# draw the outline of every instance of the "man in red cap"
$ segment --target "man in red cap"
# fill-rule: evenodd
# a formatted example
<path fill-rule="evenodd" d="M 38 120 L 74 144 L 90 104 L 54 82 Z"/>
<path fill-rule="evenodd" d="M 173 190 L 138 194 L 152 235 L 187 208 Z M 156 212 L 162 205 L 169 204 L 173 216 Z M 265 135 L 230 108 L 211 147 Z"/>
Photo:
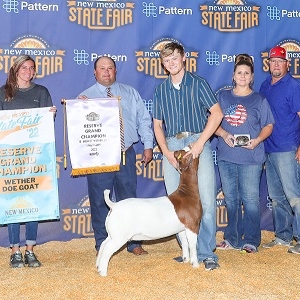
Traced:
<path fill-rule="evenodd" d="M 300 82 L 293 78 L 289 71 L 289 63 L 286 49 L 277 45 L 269 51 L 269 64 L 270 74 L 265 81 L 261 84 L 260 92 L 268 101 L 275 119 L 275 122 L 272 133 L 265 141 L 265 150 L 267 155 L 266 168 L 267 182 L 269 194 L 272 201 L 272 211 L 276 238 L 272 241 L 263 245 L 264 248 L 270 248 L 277 245 L 289 246 L 288 253 L 300 254 L 300 147 Z M 293 238 L 297 242 L 293 247 Z"/>

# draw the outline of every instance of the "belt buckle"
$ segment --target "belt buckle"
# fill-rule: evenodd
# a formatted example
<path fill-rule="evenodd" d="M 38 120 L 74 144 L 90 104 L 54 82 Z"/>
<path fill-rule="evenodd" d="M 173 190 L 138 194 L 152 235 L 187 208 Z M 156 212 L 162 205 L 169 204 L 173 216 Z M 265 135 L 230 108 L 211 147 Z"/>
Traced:
<path fill-rule="evenodd" d="M 191 134 L 188 132 L 180 132 L 176 134 L 176 138 L 179 139 L 185 138 L 189 136 Z"/>

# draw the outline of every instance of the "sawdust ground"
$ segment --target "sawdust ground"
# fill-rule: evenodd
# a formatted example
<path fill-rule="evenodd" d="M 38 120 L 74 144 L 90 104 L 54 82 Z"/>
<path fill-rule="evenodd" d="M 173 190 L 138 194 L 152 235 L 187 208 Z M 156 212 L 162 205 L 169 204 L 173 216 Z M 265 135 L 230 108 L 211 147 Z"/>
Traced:
<path fill-rule="evenodd" d="M 118 299 L 137 299 L 150 300 L 170 299 L 174 300 L 185 299 L 262 299 L 266 300 L 284 299 L 295 300 L 300 299 L 300 255 L 288 254 L 286 247 L 278 246 L 271 249 L 259 248 L 259 252 L 254 254 L 240 254 L 239 251 L 231 250 L 227 251 L 217 250 L 221 267 L 217 270 L 206 272 L 202 263 L 198 269 L 193 268 L 188 264 L 181 264 L 176 262 L 171 258 L 180 255 L 180 249 L 174 236 L 154 242 L 144 242 L 144 248 L 149 251 L 149 255 L 137 257 L 129 253 L 123 248 L 112 257 L 109 266 L 108 277 L 101 277 L 97 272 L 95 266 L 94 238 L 86 238 L 78 239 L 67 242 L 50 242 L 36 246 L 35 251 L 43 265 L 39 268 L 32 269 L 27 267 L 18 269 L 10 269 L 9 264 L 10 249 L 0 247 L 1 260 L 0 265 L 0 299 L 38 299 Z M 262 242 L 271 241 L 274 237 L 273 232 L 262 231 Z M 217 232 L 217 242 L 222 239 L 223 232 Z"/>

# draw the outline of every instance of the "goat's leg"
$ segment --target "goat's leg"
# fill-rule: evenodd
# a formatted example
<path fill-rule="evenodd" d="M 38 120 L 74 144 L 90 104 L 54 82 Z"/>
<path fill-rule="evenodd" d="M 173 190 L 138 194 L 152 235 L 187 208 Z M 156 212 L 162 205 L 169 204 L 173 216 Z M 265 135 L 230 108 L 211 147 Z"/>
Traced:
<path fill-rule="evenodd" d="M 199 267 L 199 264 L 197 256 L 197 234 L 188 229 L 185 230 L 188 243 L 189 250 L 190 256 L 190 261 L 191 265 L 195 268 Z"/>
<path fill-rule="evenodd" d="M 99 249 L 96 261 L 96 268 L 98 268 L 100 262 L 100 258 L 101 256 L 106 243 L 107 243 L 108 239 L 109 241 L 110 239 L 109 235 L 101 244 L 100 249 Z"/>
<path fill-rule="evenodd" d="M 99 252 L 98 256 L 100 255 L 98 267 L 98 273 L 102 276 L 107 276 L 108 264 L 110 259 L 112 255 L 124 245 L 127 241 L 127 239 L 124 239 L 114 240 L 110 238 L 108 239 L 106 239 L 101 254 Z M 98 262 L 98 257 L 97 260 Z"/>
<path fill-rule="evenodd" d="M 190 258 L 188 246 L 188 241 L 186 236 L 186 232 L 184 231 L 178 233 L 178 236 L 180 240 L 182 249 L 182 258 L 184 263 L 190 262 L 189 261 Z"/>

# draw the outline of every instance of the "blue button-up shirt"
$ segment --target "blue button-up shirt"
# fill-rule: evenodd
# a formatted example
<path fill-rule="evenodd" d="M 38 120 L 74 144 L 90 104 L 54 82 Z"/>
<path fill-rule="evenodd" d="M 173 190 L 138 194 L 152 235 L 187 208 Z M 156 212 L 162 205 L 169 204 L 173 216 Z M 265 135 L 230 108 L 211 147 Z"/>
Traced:
<path fill-rule="evenodd" d="M 274 84 L 272 84 L 272 78 L 270 74 L 265 81 L 261 84 L 260 92 L 267 100 L 271 108 L 275 121 L 272 133 L 264 142 L 266 153 L 277 152 L 295 151 L 300 146 L 300 119 L 297 113 L 300 111 L 300 85 L 298 80 L 294 79 L 290 73 L 287 73 L 286 75 Z"/>
<path fill-rule="evenodd" d="M 122 84 L 115 81 L 111 86 L 111 91 L 114 97 L 121 97 L 121 104 L 124 129 L 125 146 L 126 148 L 139 141 L 139 135 L 145 149 L 153 148 L 153 138 L 152 124 L 151 117 L 141 97 L 137 91 L 132 87 L 128 85 Z M 107 96 L 106 87 L 102 85 L 97 82 L 97 83 L 80 93 L 80 95 L 84 95 L 89 98 L 106 98 Z M 117 123 L 116 126 L 120 126 Z"/>

